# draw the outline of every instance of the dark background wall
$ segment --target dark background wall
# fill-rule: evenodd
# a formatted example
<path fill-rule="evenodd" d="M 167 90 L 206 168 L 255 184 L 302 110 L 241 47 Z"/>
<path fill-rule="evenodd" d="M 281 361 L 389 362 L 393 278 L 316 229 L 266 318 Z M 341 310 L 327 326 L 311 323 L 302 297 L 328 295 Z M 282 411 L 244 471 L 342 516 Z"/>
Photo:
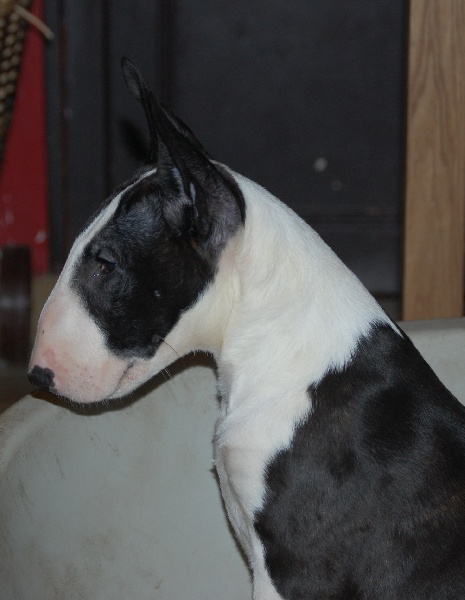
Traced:
<path fill-rule="evenodd" d="M 268 188 L 310 223 L 375 294 L 397 296 L 400 290 L 403 177 L 403 136 L 406 0 L 228 0 L 125 0 L 45 0 L 47 22 L 59 35 L 47 51 L 49 156 L 52 241 L 52 266 L 58 269 L 75 235 L 105 196 L 141 162 L 146 138 L 142 111 L 125 89 L 119 65 L 122 54 L 139 64 L 153 88 L 187 122 L 214 157 Z"/>

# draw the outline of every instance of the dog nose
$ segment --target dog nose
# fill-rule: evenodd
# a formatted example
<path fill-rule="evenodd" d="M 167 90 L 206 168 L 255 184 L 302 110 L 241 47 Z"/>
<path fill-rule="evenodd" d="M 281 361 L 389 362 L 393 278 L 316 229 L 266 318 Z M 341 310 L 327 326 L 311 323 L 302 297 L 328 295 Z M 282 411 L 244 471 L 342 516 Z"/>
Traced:
<path fill-rule="evenodd" d="M 29 381 L 35 386 L 42 388 L 49 389 L 53 387 L 54 374 L 52 370 L 47 368 L 43 368 L 37 365 L 33 367 L 28 376 Z"/>

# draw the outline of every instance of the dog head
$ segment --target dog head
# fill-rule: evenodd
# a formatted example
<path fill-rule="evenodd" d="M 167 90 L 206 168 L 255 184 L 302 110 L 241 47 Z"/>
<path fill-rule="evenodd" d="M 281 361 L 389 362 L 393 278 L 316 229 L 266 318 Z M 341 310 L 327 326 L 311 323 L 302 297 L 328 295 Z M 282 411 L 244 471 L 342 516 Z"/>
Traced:
<path fill-rule="evenodd" d="M 32 383 L 79 402 L 95 402 L 125 395 L 176 359 L 178 355 L 195 349 L 191 326 L 185 316 L 194 311 L 214 283 L 223 250 L 245 220 L 244 200 L 237 185 L 225 169 L 210 159 L 203 147 L 188 128 L 153 96 L 135 66 L 123 58 L 122 66 L 128 89 L 143 104 L 150 135 L 149 160 L 134 176 L 108 199 L 76 240 L 56 285 L 40 317 L 35 344 L 31 359 L 29 377 Z M 175 333 L 176 340 L 184 339 L 178 347 L 171 347 L 169 340 Z M 178 331 L 184 318 L 184 331 Z"/>

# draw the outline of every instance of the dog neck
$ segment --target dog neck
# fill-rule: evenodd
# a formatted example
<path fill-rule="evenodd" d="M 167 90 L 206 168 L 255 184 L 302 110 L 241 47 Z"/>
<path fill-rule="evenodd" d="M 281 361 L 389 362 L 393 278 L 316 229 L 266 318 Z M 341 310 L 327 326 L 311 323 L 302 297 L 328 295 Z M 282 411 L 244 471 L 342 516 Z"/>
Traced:
<path fill-rule="evenodd" d="M 350 358 L 360 338 L 367 333 L 374 322 L 389 320 L 371 296 L 314 231 L 287 207 L 258 185 L 237 174 L 229 172 L 242 192 L 246 207 L 245 221 L 223 248 L 213 278 L 192 306 L 187 308 L 151 359 L 134 361 L 113 394 L 127 393 L 183 355 L 200 350 L 213 354 L 218 365 L 220 393 L 231 405 L 252 399 L 304 395 L 309 386 L 319 381 L 329 370 L 342 368 Z"/>
<path fill-rule="evenodd" d="M 214 282 L 192 313 L 185 316 L 192 321 L 189 327 L 197 348 L 212 353 L 218 365 L 220 394 L 231 402 L 257 395 L 266 397 L 303 392 L 330 370 L 341 368 L 350 358 L 360 337 L 366 334 L 374 322 L 390 321 L 374 299 L 313 230 L 283 204 L 258 185 L 237 174 L 233 174 L 246 200 L 246 221 L 224 250 Z"/>

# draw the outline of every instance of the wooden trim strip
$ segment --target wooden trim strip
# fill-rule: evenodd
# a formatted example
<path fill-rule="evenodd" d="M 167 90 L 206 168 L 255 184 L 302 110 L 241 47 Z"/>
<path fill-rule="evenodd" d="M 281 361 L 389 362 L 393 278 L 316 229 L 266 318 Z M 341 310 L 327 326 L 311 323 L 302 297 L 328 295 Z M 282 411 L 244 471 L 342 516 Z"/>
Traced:
<path fill-rule="evenodd" d="M 403 313 L 403 319 L 422 319 L 463 316 L 464 277 L 465 137 L 465 3 L 460 0 L 410 0 L 407 130 L 407 147 Z"/>

